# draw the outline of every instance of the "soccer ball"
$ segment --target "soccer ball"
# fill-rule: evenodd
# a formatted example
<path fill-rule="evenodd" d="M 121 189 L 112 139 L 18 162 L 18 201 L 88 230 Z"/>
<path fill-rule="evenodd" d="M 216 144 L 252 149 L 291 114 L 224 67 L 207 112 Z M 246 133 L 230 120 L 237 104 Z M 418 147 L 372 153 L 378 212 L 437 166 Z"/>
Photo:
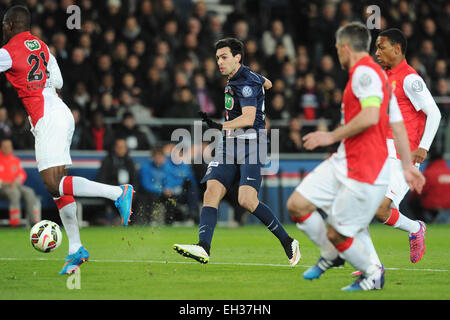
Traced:
<path fill-rule="evenodd" d="M 30 231 L 30 240 L 33 247 L 37 250 L 41 252 L 47 253 L 53 251 L 61 245 L 62 239 L 62 233 L 60 229 L 59 225 L 54 222 L 47 220 L 42 220 L 33 226 Z"/>

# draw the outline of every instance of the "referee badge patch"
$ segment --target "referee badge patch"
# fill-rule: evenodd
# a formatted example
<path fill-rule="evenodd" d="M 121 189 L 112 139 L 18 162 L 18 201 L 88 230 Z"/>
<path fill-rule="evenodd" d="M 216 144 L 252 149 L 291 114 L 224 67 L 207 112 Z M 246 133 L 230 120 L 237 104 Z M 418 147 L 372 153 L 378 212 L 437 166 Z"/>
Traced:
<path fill-rule="evenodd" d="M 247 98 L 247 97 L 251 97 L 253 95 L 253 91 L 251 87 L 249 86 L 244 86 L 242 90 L 242 95 Z"/>

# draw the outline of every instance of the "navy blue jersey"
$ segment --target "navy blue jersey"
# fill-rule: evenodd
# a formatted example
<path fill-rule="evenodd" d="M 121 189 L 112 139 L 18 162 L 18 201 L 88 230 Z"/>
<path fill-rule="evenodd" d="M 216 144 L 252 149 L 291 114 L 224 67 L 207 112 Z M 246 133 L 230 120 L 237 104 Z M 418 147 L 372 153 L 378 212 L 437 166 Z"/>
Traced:
<path fill-rule="evenodd" d="M 225 88 L 225 106 L 226 112 L 225 119 L 228 121 L 232 120 L 242 115 L 242 107 L 253 106 L 257 109 L 254 123 L 252 127 L 242 128 L 245 130 L 252 128 L 257 131 L 265 128 L 264 98 L 265 94 L 263 86 L 265 78 L 251 70 L 249 67 L 242 65 L 233 77 L 229 79 Z"/>

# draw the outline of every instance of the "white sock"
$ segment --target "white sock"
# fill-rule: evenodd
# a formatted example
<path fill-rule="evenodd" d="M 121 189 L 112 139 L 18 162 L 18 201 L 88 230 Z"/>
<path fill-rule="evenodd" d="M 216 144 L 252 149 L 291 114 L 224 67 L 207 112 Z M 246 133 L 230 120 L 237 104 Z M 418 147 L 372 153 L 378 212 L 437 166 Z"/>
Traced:
<path fill-rule="evenodd" d="M 80 238 L 79 229 L 76 213 L 76 203 L 72 202 L 59 210 L 61 220 L 67 235 L 69 243 L 69 254 L 73 254 L 82 246 Z"/>
<path fill-rule="evenodd" d="M 369 230 L 370 229 L 366 228 L 362 231 L 358 235 L 359 240 L 363 243 L 366 249 L 366 250 L 369 254 L 371 261 L 376 264 L 381 266 L 381 262 L 376 252 L 374 245 L 370 236 Z"/>
<path fill-rule="evenodd" d="M 415 221 L 410 219 L 403 215 L 404 214 L 399 213 L 399 216 L 397 222 L 392 226 L 395 228 L 405 231 L 409 233 L 415 233 L 419 231 L 420 229 L 420 225 L 418 221 Z"/>
<path fill-rule="evenodd" d="M 66 176 L 61 179 L 59 189 L 60 195 L 72 195 L 78 197 L 97 197 L 106 198 L 114 201 L 123 194 L 123 190 L 118 186 L 114 186 L 96 182 L 87 179 L 82 177 L 74 176 Z M 68 192 L 67 189 L 71 189 L 72 192 Z"/>
<path fill-rule="evenodd" d="M 344 259 L 347 261 L 358 270 L 362 271 L 363 275 L 367 275 L 372 273 L 374 269 L 375 265 L 372 261 L 366 249 L 364 242 L 360 240 L 358 236 L 353 239 L 352 244 L 348 246 L 350 238 L 344 243 L 339 245 L 340 246 L 339 250 Z M 345 248 L 341 247 L 345 245 Z"/>
<path fill-rule="evenodd" d="M 313 211 L 309 217 L 301 223 L 296 223 L 297 227 L 305 233 L 310 239 L 315 244 L 320 248 L 321 254 L 322 257 L 328 260 L 335 260 L 338 256 L 338 251 L 329 240 L 327 236 L 327 232 L 326 228 L 325 223 L 322 217 L 317 211 Z"/>

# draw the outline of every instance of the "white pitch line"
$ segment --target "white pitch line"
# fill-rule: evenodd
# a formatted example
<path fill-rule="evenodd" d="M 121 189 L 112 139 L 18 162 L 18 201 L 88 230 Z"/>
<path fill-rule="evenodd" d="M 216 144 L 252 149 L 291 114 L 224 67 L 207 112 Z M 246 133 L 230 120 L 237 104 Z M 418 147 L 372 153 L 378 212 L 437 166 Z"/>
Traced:
<path fill-rule="evenodd" d="M 170 264 L 198 264 L 197 262 L 191 261 L 169 261 L 147 260 L 132 260 L 126 259 L 122 260 L 116 259 L 89 259 L 89 262 L 108 263 L 147 263 Z M 292 268 L 288 265 L 274 264 L 250 263 L 228 262 L 210 262 L 207 264 L 214 265 L 227 265 L 250 266 L 280 267 Z M 60 261 L 63 259 L 53 258 L 4 258 L 0 257 L 0 261 Z M 447 272 L 450 270 L 442 269 L 431 269 L 427 268 L 423 269 L 415 268 L 391 268 L 385 267 L 386 270 L 401 271 L 417 271 L 440 272 Z M 296 266 L 307 268 L 312 267 L 309 265 L 298 265 Z M 342 267 L 337 268 L 342 270 Z"/>

